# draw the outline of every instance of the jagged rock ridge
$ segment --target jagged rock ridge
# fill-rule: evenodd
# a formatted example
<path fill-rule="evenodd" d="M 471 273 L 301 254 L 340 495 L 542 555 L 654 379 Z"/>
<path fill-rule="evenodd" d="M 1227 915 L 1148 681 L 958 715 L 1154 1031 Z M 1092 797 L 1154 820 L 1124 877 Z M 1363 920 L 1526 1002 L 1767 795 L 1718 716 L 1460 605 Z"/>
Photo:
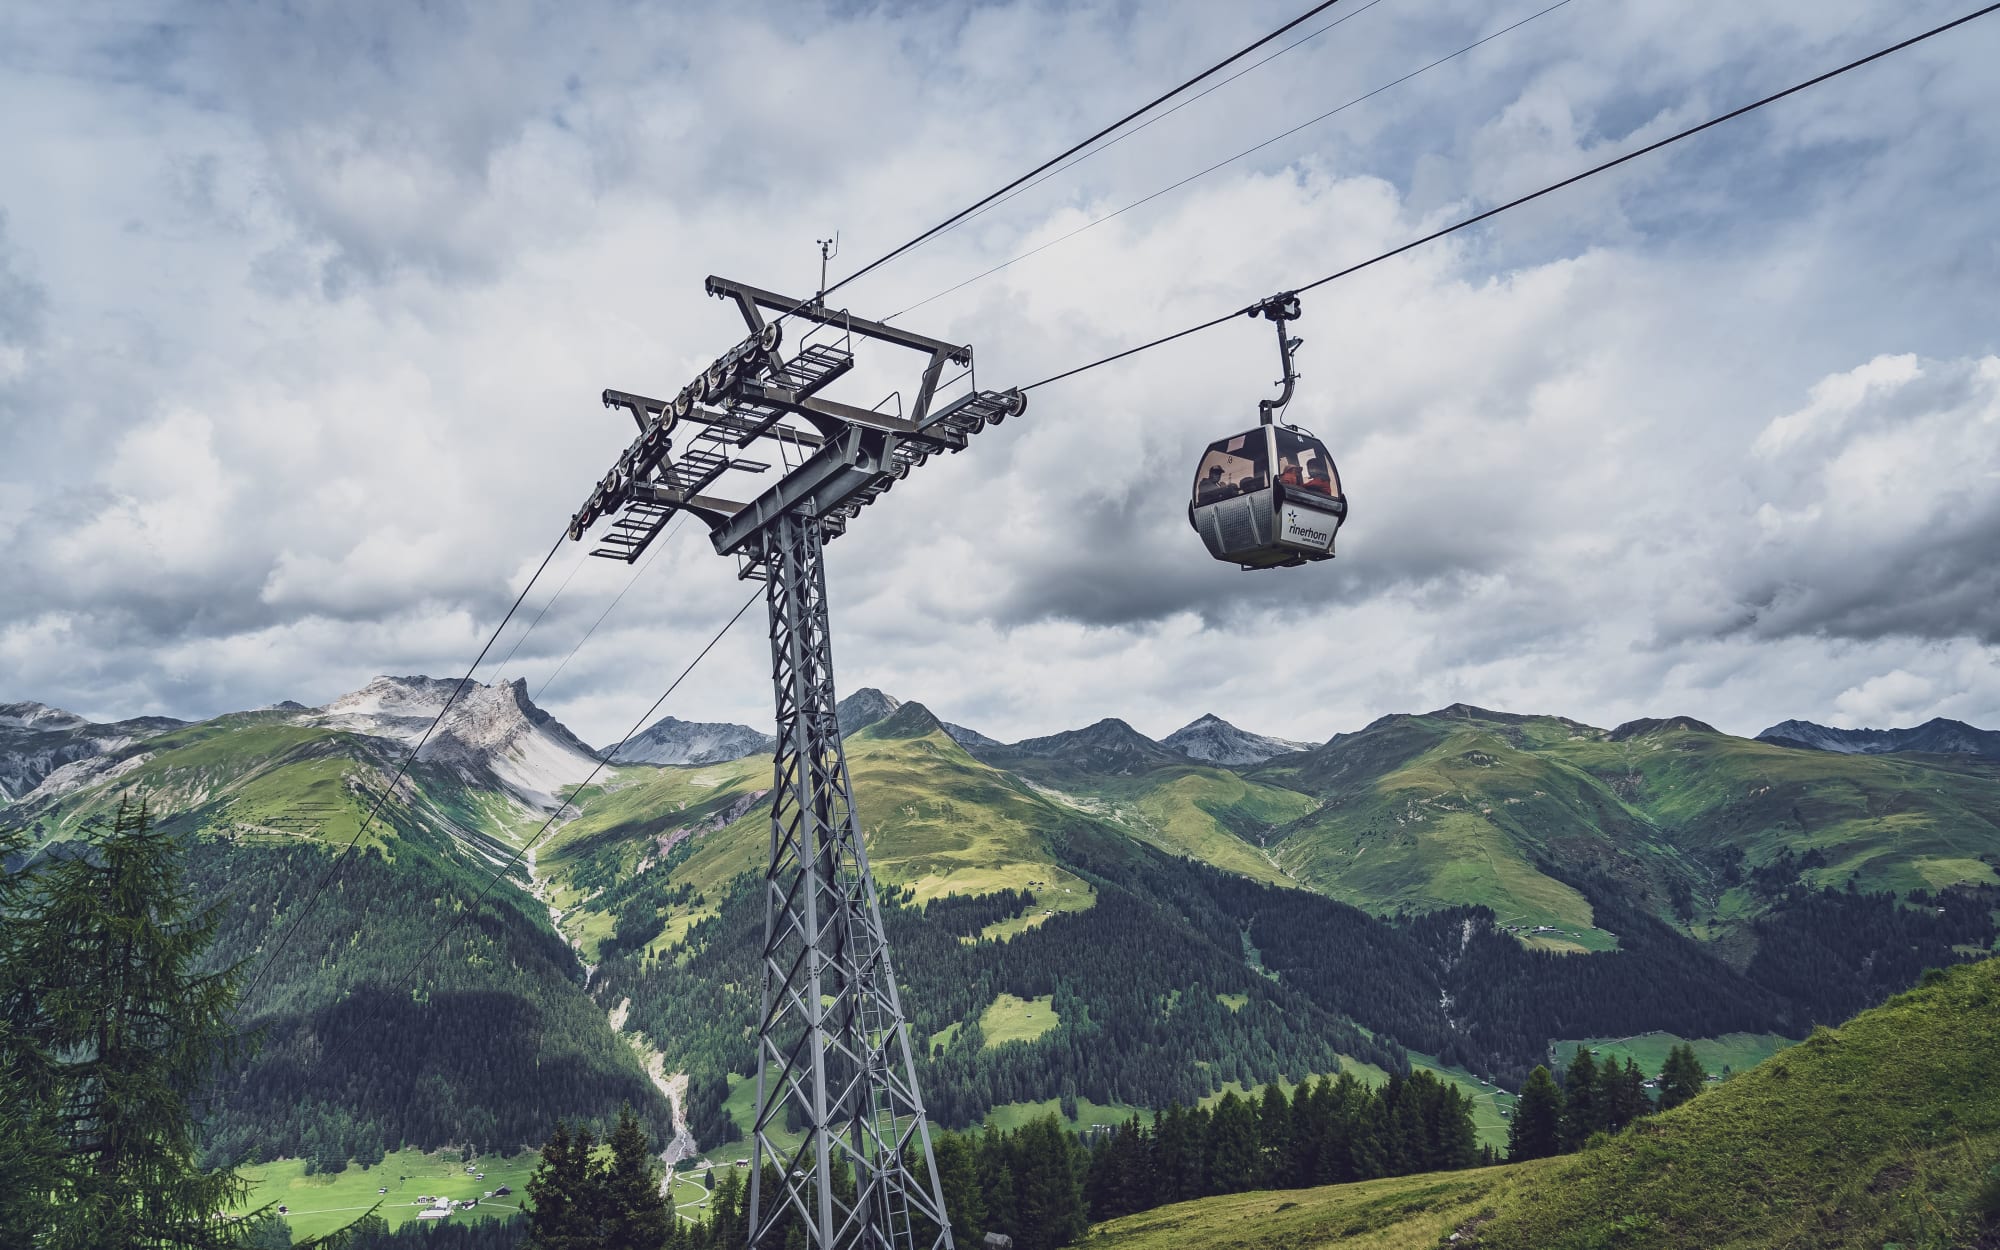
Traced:
<path fill-rule="evenodd" d="M 1311 750 L 1315 744 L 1256 734 L 1239 728 L 1211 713 L 1199 718 L 1162 739 L 1160 744 L 1200 761 L 1228 766 L 1258 764 L 1280 755 Z"/>
<path fill-rule="evenodd" d="M 419 752 L 419 760 L 453 766 L 470 779 L 489 774 L 517 798 L 539 807 L 550 807 L 563 787 L 580 784 L 599 761 L 595 751 L 529 698 L 522 680 L 492 685 L 469 683 Z M 320 708 L 299 714 L 299 721 L 384 737 L 414 746 L 421 739 L 459 685 L 457 680 L 385 676 Z"/>
<path fill-rule="evenodd" d="M 1801 720 L 1786 720 L 1759 733 L 1757 739 L 1781 745 L 1847 754 L 1876 754 L 1903 752 L 1968 755 L 2000 760 L 2000 731 L 1984 730 L 1957 720 L 1934 718 L 1919 726 L 1896 729 L 1841 729 Z"/>
<path fill-rule="evenodd" d="M 165 717 L 143 717 L 105 724 L 94 723 L 76 714 L 35 702 L 0 703 L 0 803 L 9 803 L 26 796 L 51 775 L 66 766 L 116 751 L 130 744 L 184 726 L 187 722 Z"/>
<path fill-rule="evenodd" d="M 767 753 L 775 748 L 775 739 L 770 735 L 740 724 L 684 721 L 668 715 L 629 740 L 608 758 L 618 764 L 704 765 L 725 762 L 752 755 Z"/>
<path fill-rule="evenodd" d="M 873 687 L 864 687 L 839 700 L 836 706 L 836 715 L 842 737 L 846 737 L 893 714 L 903 705 L 901 701 Z"/>

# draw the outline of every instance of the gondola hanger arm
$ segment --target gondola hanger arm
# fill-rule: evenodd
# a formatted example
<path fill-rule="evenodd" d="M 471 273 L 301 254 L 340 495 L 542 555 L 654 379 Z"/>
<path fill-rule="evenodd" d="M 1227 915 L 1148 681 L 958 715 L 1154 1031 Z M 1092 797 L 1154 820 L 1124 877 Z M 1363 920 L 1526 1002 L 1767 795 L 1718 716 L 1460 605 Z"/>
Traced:
<path fill-rule="evenodd" d="M 1286 323 L 1301 316 L 1301 305 L 1297 291 L 1287 291 L 1269 297 L 1245 311 L 1250 317 L 1262 316 L 1272 321 L 1276 330 L 1282 367 L 1281 390 L 1278 398 L 1259 401 L 1259 418 L 1262 425 L 1273 425 L 1276 412 L 1284 409 L 1292 399 L 1297 378 L 1292 359 L 1293 353 L 1304 341 L 1289 335 Z"/>

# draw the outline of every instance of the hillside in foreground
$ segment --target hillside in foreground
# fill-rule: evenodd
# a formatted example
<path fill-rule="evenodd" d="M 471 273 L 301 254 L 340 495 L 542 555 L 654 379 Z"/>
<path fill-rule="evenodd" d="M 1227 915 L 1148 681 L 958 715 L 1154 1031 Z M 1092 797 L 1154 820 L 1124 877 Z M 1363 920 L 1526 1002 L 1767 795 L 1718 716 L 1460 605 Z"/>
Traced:
<path fill-rule="evenodd" d="M 1101 1225 L 1085 1243 L 1095 1250 L 1300 1250 L 1334 1246 L 1371 1250 L 1448 1246 L 1486 1250 L 1581 1250 L 1599 1247 L 1703 1247 L 1712 1250 L 1859 1247 L 2000 1248 L 2000 960 L 1989 959 L 1927 978 L 1927 984 L 1810 1039 L 1692 1101 L 1572 1156 L 1525 1164 L 1296 1191 L 1243 1194 L 1162 1208 Z"/>

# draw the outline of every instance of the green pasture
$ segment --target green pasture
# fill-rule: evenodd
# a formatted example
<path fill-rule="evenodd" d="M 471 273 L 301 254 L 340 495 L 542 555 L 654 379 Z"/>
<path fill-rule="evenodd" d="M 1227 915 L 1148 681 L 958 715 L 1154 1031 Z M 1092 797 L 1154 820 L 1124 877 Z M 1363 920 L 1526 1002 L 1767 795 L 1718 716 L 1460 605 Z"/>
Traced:
<path fill-rule="evenodd" d="M 1052 996 L 1045 995 L 1025 1000 L 1003 992 L 981 1014 L 979 1021 L 988 1049 L 1011 1042 L 1031 1042 L 1053 1029 L 1061 1022 L 1052 1005 Z"/>
<path fill-rule="evenodd" d="M 418 1195 L 442 1196 L 455 1200 L 480 1198 L 480 1207 L 452 1214 L 446 1222 L 509 1217 L 518 1211 L 526 1181 L 539 1161 L 539 1152 L 525 1152 L 511 1158 L 482 1158 L 471 1161 L 484 1180 L 465 1170 L 467 1164 L 456 1150 L 431 1154 L 406 1149 L 388 1154 L 381 1163 L 366 1168 L 354 1163 L 339 1173 L 306 1175 L 304 1160 L 290 1159 L 242 1167 L 241 1172 L 253 1185 L 242 1211 L 268 1204 L 286 1205 L 285 1217 L 297 1238 L 322 1235 L 346 1225 L 380 1203 L 379 1213 L 393 1228 L 410 1221 L 430 1203 L 418 1203 Z M 504 1198 L 484 1199 L 483 1193 L 505 1185 L 514 1191 Z"/>
<path fill-rule="evenodd" d="M 1655 1032 L 1627 1038 L 1560 1041 L 1551 1044 L 1557 1065 L 1567 1068 L 1579 1045 L 1587 1045 L 1601 1064 L 1607 1056 L 1621 1065 L 1630 1058 L 1650 1077 L 1658 1076 L 1670 1049 L 1684 1043 L 1692 1044 L 1705 1070 L 1713 1075 L 1744 1072 L 1785 1048 L 1796 1044 L 1796 1040 L 1773 1034 L 1732 1033 L 1713 1038 L 1684 1038 L 1671 1033 Z"/>

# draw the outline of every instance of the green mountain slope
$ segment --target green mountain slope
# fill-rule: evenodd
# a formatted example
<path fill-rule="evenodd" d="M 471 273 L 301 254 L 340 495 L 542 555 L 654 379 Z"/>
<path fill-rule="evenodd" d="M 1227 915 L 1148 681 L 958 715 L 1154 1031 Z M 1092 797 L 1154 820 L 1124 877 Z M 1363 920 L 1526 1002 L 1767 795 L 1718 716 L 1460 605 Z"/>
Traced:
<path fill-rule="evenodd" d="M 1523 717 L 1457 705 L 1425 716 L 1393 716 L 1302 755 L 1283 757 L 1249 773 L 1251 779 L 1319 796 L 1323 806 L 1280 832 L 1274 851 L 1285 869 L 1314 888 L 1377 912 L 1462 904 L 1481 905 L 1550 949 L 1600 949 L 1609 943 L 1579 887 L 1584 878 L 1601 879 L 1659 916 L 1694 922 L 1704 936 L 1722 936 L 1768 909 L 1785 887 L 1798 881 L 1900 892 L 2000 883 L 2000 766 L 1959 757 L 1839 755 L 1732 737 L 1685 718 L 1637 722 L 1608 731 L 1553 717 Z M 1782 875 L 1752 889 L 1758 868 Z"/>
<path fill-rule="evenodd" d="M 1542 1059 L 1553 1042 L 1652 1034 L 1753 1034 L 1773 1046 L 1908 985 L 1926 967 L 1987 949 L 2000 890 L 1901 898 L 1808 891 L 1798 878 L 1826 875 L 1834 847 L 1875 839 L 1873 862 L 1917 863 L 1931 835 L 1877 827 L 1889 787 L 1949 774 L 1931 796 L 1905 800 L 1972 853 L 1988 836 L 1974 818 L 1998 810 L 1979 765 L 1811 754 L 1796 783 L 1809 821 L 1826 817 L 1828 865 L 1798 859 L 1761 793 L 1733 769 L 1790 767 L 1798 752 L 1659 723 L 1608 732 L 1557 719 L 1459 709 L 1390 719 L 1256 769 L 1217 768 L 1169 751 L 1116 721 L 1009 747 L 957 742 L 921 704 L 849 703 L 862 725 L 845 739 L 859 815 L 881 887 L 928 1102 L 957 1126 L 1070 1096 L 1083 1115 L 1195 1101 L 1231 1086 L 1366 1066 L 1400 1068 L 1412 1054 L 1510 1085 Z M 646 1076 L 689 1076 L 685 1117 L 703 1148 L 726 1144 L 741 1130 L 772 763 L 767 755 L 702 766 L 629 765 L 602 773 L 503 882 L 491 874 L 528 845 L 560 793 L 591 765 L 581 746 L 513 687 L 484 687 L 393 791 L 338 880 L 313 906 L 243 1007 L 266 1042 L 214 1125 L 224 1148 L 334 1159 L 398 1147 L 472 1143 L 491 1151 L 539 1141 L 555 1116 L 606 1116 L 623 1100 L 644 1108 L 658 1135 L 670 1135 L 662 1096 Z M 74 763 L 0 817 L 52 840 L 143 792 L 165 825 L 191 835 L 191 874 L 209 896 L 230 901 L 222 958 L 265 958 L 400 765 L 446 682 L 385 678 L 325 709 L 290 707 L 186 725 Z M 402 979 L 434 937 L 452 934 L 417 978 Z"/>
<path fill-rule="evenodd" d="M 1834 1030 L 1825 1030 L 1681 1107 L 1571 1156 L 1527 1164 L 1300 1191 L 1247 1194 L 1163 1208 L 1100 1226 L 1088 1243 L 1103 1250 L 1305 1250 L 1325 1246 L 1399 1250 L 1446 1245 L 1491 1250 L 1580 1250 L 1603 1247 L 1775 1250 L 1780 1247 L 1986 1247 L 2000 1244 L 2000 959 L 1954 969 Z"/>
<path fill-rule="evenodd" d="M 1288 871 L 1323 892 L 1380 912 L 1461 904 L 1488 907 L 1506 925 L 1561 931 L 1541 939 L 1561 949 L 1603 949 L 1615 939 L 1596 924 L 1593 909 L 1575 883 L 1580 875 L 1602 876 L 1663 911 L 1675 880 L 1691 880 L 1699 870 L 1604 781 L 1560 756 L 1560 746 L 1601 732 L 1557 717 L 1519 717 L 1455 705 L 1431 715 L 1391 717 L 1304 754 L 1282 758 L 1250 774 L 1253 779 L 1297 787 L 1324 799 L 1318 810 L 1281 832 L 1275 854 Z"/>
<path fill-rule="evenodd" d="M 312 722 L 298 710 L 234 714 L 173 730 L 95 758 L 0 812 L 0 824 L 34 831 L 43 843 L 62 843 L 129 794 L 146 798 L 161 828 L 185 834 L 189 881 L 203 897 L 228 902 L 213 963 L 248 961 L 256 976 L 238 1010 L 261 1041 L 209 1122 L 209 1144 L 219 1157 L 298 1155 L 328 1161 L 377 1157 L 386 1149 L 469 1144 L 505 1151 L 541 1141 L 555 1115 L 611 1116 L 624 1101 L 644 1109 L 658 1131 L 670 1128 L 667 1104 L 583 988 L 585 972 L 521 877 L 488 890 L 491 874 L 512 855 L 541 814 L 512 796 L 457 743 L 394 780 L 408 748 L 388 738 Z M 317 891 L 340 849 L 355 843 L 328 889 Z M 405 979 L 439 934 L 450 931 L 418 977 Z"/>

